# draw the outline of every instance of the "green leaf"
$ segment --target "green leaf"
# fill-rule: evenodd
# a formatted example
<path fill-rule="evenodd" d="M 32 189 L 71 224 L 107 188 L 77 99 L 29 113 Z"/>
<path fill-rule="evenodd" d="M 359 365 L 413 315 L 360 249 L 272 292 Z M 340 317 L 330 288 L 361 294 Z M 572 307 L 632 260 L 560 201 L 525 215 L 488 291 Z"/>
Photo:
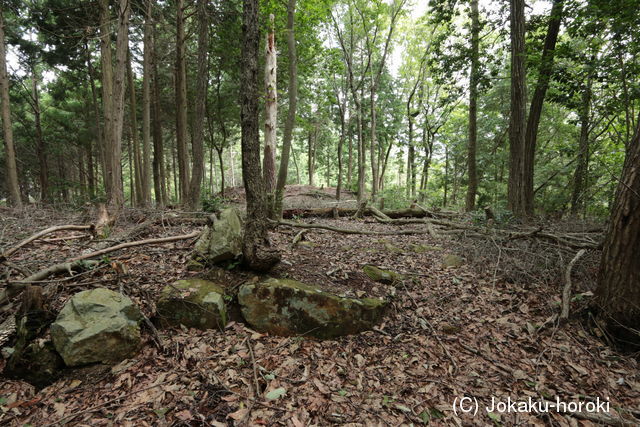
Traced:
<path fill-rule="evenodd" d="M 487 413 L 487 414 L 492 421 L 493 421 L 495 425 L 501 425 L 500 421 L 501 421 L 500 415 L 496 413 L 490 412 Z"/>
<path fill-rule="evenodd" d="M 267 393 L 265 397 L 269 400 L 274 400 L 278 399 L 282 397 L 286 394 L 286 390 L 283 386 L 279 388 L 275 389 Z"/>
<path fill-rule="evenodd" d="M 347 395 L 347 391 L 343 390 L 339 390 L 338 393 L 338 395 L 343 396 L 343 397 Z"/>

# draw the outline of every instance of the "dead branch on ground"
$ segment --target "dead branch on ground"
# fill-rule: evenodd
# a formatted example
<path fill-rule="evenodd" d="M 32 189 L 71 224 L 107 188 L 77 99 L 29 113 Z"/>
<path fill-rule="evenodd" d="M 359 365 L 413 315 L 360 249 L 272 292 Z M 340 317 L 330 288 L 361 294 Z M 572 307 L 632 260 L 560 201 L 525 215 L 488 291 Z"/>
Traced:
<path fill-rule="evenodd" d="M 79 231 L 88 231 L 93 233 L 95 229 L 93 225 L 63 225 L 59 226 L 54 226 L 40 231 L 36 233 L 25 239 L 16 245 L 4 251 L 0 256 L 0 263 L 2 263 L 10 257 L 14 253 L 19 249 L 36 240 L 44 236 L 55 232 L 68 230 Z"/>
<path fill-rule="evenodd" d="M 560 317 L 562 319 L 568 319 L 569 315 L 569 309 L 570 303 L 572 282 L 571 279 L 571 274 L 574 264 L 586 253 L 585 249 L 581 249 L 568 264 L 565 274 L 565 284 L 562 295 L 562 309 Z"/>

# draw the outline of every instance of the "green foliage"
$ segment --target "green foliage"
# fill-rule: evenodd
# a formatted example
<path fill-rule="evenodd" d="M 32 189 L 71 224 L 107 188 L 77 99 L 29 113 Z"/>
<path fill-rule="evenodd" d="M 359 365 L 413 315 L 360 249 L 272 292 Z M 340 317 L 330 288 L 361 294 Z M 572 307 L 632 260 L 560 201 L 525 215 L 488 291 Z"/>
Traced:
<path fill-rule="evenodd" d="M 217 195 L 203 194 L 201 200 L 202 210 L 205 212 L 219 212 L 227 206 L 228 200 L 225 198 Z"/>

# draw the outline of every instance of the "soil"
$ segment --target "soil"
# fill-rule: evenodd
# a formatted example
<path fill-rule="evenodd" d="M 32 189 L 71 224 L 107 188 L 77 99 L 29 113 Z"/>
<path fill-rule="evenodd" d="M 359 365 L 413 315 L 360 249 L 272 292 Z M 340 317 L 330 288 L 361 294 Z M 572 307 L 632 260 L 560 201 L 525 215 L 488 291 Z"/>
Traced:
<path fill-rule="evenodd" d="M 223 330 L 161 329 L 165 349 L 159 349 L 143 325 L 143 348 L 137 356 L 105 371 L 67 378 L 39 390 L 24 382 L 0 378 L 0 424 L 13 425 L 177 425 L 401 425 L 430 423 L 436 425 L 594 425 L 578 416 L 554 412 L 489 414 L 481 408 L 477 415 L 454 412 L 453 402 L 465 396 L 476 398 L 481 405 L 490 405 L 492 399 L 573 401 L 610 400 L 612 416 L 618 416 L 614 407 L 637 411 L 640 404 L 640 377 L 637 358 L 617 352 L 596 336 L 584 317 L 590 294 L 578 295 L 572 307 L 573 317 L 565 324 L 549 323 L 540 332 L 536 328 L 558 312 L 562 283 L 504 281 L 492 265 L 474 265 L 470 258 L 461 268 L 444 268 L 441 261 L 448 252 L 469 257 L 448 237 L 433 238 L 426 235 L 378 236 L 346 235 L 310 229 L 304 236 L 313 246 L 290 246 L 299 229 L 280 227 L 270 238 L 282 253 L 282 260 L 271 275 L 292 278 L 344 295 L 386 297 L 392 302 L 385 321 L 374 330 L 330 341 L 263 335 L 234 320 Z M 98 269 L 69 278 L 60 276 L 42 284 L 51 291 L 46 304 L 56 312 L 73 293 L 99 286 L 126 292 L 150 318 L 155 314 L 155 301 L 164 285 L 199 273 L 186 271 L 193 241 L 181 241 L 162 245 L 137 247 L 114 253 Z M 9 281 L 24 277 L 20 270 L 35 271 L 87 251 L 98 242 L 88 239 L 51 240 L 80 233 L 61 232 L 24 247 L 10 257 Z M 87 224 L 88 215 L 32 209 L 21 212 L 0 211 L 0 247 L 8 247 L 40 229 L 59 224 Z M 256 276 L 237 267 L 230 270 L 218 269 L 205 273 L 231 291 Z M 403 274 L 407 278 L 394 286 L 372 282 L 361 270 L 368 263 Z M 301 194 L 327 190 L 294 187 L 287 199 L 292 207 L 320 207 L 332 201 Z M 185 234 L 203 226 L 186 224 L 155 225 L 137 239 Z M 391 231 L 399 227 L 364 221 L 305 219 L 344 228 Z M 118 221 L 112 235 L 143 222 L 149 213 L 131 210 Z M 0 314 L 0 324 L 15 312 L 15 307 Z M 627 413 L 631 423 L 639 422 Z"/>

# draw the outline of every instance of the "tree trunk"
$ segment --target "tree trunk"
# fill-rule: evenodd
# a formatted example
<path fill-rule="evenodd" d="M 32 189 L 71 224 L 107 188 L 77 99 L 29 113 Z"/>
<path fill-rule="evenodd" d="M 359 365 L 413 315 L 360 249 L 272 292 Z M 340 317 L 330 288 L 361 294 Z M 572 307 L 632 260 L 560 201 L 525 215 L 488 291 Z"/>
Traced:
<path fill-rule="evenodd" d="M 208 81 L 208 58 L 209 36 L 209 22 L 207 14 L 207 0 L 198 0 L 197 4 L 198 26 L 198 58 L 197 73 L 195 107 L 195 116 L 193 126 L 192 150 L 193 154 L 193 164 L 191 180 L 189 186 L 187 205 L 189 209 L 195 210 L 199 206 L 203 173 L 204 171 L 204 125 L 206 109 L 206 105 Z"/>
<path fill-rule="evenodd" d="M 132 60 L 130 52 L 128 52 L 127 59 L 127 73 L 130 101 L 130 125 L 132 149 L 134 169 L 130 178 L 134 188 L 135 188 L 135 198 L 132 192 L 132 203 L 139 207 L 143 204 L 142 191 L 142 170 L 141 157 L 138 137 L 137 116 L 137 104 L 135 86 L 135 76 L 132 70 Z"/>
<path fill-rule="evenodd" d="M 289 80 L 288 97 L 288 112 L 284 130 L 282 150 L 275 195 L 274 207 L 272 215 L 273 219 L 282 217 L 284 192 L 288 174 L 288 167 L 290 158 L 293 130 L 295 126 L 297 99 L 297 57 L 295 39 L 295 22 L 296 0 L 288 0 L 287 13 L 287 48 L 289 63 L 288 76 Z"/>
<path fill-rule="evenodd" d="M 153 39 L 153 25 L 152 21 L 153 7 L 153 0 L 146 0 L 146 9 L 144 25 L 144 32 L 143 41 L 144 45 L 143 64 L 143 79 L 142 98 L 143 102 L 142 115 L 143 122 L 142 133 L 143 137 L 142 162 L 142 181 L 141 185 L 142 189 L 141 200 L 143 206 L 147 207 L 151 205 L 151 106 L 151 81 L 152 77 Z"/>
<path fill-rule="evenodd" d="M 371 196 L 372 202 L 375 202 L 378 191 L 378 171 L 377 155 L 378 145 L 376 128 L 377 126 L 377 115 L 376 100 L 377 82 L 372 81 L 370 96 L 371 120 L 371 130 L 370 152 L 372 179 L 372 192 Z"/>
<path fill-rule="evenodd" d="M 220 149 L 216 149 L 218 156 L 219 165 L 220 169 L 221 184 L 221 189 L 220 193 L 222 197 L 224 197 L 225 191 L 225 180 L 224 167 L 223 154 L 223 150 L 222 148 Z"/>
<path fill-rule="evenodd" d="M 339 105 L 340 122 L 341 128 L 340 133 L 340 137 L 338 143 L 338 150 L 337 154 L 338 160 L 338 171 L 336 191 L 336 200 L 340 200 L 341 196 L 343 177 L 343 163 L 342 159 L 343 155 L 343 148 L 345 137 L 346 126 L 345 121 L 345 105 Z M 338 99 L 338 103 L 340 103 L 339 97 Z"/>
<path fill-rule="evenodd" d="M 32 95 L 34 119 L 36 142 L 36 150 L 38 159 L 39 169 L 40 196 L 43 203 L 47 203 L 50 197 L 49 190 L 47 152 L 46 142 L 45 141 L 43 135 L 41 123 L 41 113 L 38 82 L 39 84 L 39 78 L 35 64 L 32 71 Z"/>
<path fill-rule="evenodd" d="M 632 140 L 628 146 L 621 178 L 618 184 L 616 195 L 601 259 L 597 287 L 595 293 L 595 304 L 600 313 L 600 319 L 610 334 L 618 339 L 620 343 L 627 344 L 636 352 L 640 346 L 640 337 L 638 333 L 640 320 L 640 256 L 640 196 L 640 117 Z"/>
<path fill-rule="evenodd" d="M 533 95 L 527 121 L 525 139 L 525 147 L 523 165 L 523 185 L 525 209 L 528 215 L 532 215 L 534 211 L 534 175 L 535 155 L 538 129 L 544 100 L 549 84 L 552 75 L 555 49 L 561 23 L 563 10 L 563 0 L 554 0 L 550 14 L 548 27 L 539 68 L 539 75 L 537 85 Z"/>
<path fill-rule="evenodd" d="M 524 0 L 510 0 L 511 62 L 511 108 L 509 132 L 510 142 L 510 157 L 508 191 L 508 207 L 516 216 L 521 217 L 528 215 L 525 198 L 524 179 L 525 133 L 526 96 L 525 45 L 525 19 L 524 10 L 525 4 Z"/>
<path fill-rule="evenodd" d="M 353 169 L 353 133 L 351 127 L 352 117 L 350 113 L 347 127 L 348 137 L 348 148 L 347 171 L 347 187 L 350 191 L 352 187 Z"/>
<path fill-rule="evenodd" d="M 273 212 L 274 208 L 274 192 L 276 188 L 276 173 L 275 169 L 276 155 L 277 104 L 277 60 L 276 55 L 274 15 L 272 13 L 269 18 L 270 25 L 266 43 L 265 77 L 265 118 L 264 139 L 263 174 L 269 212 Z"/>
<path fill-rule="evenodd" d="M 241 70 L 241 140 L 243 179 L 246 197 L 247 220 L 245 224 L 243 243 L 243 251 L 244 261 L 249 268 L 258 271 L 267 271 L 279 261 L 279 254 L 268 247 L 268 214 L 265 193 L 265 187 L 260 162 L 259 120 L 258 113 L 258 62 L 259 42 L 258 19 L 258 0 L 243 0 L 243 24 Z"/>
<path fill-rule="evenodd" d="M 591 76 L 589 76 L 582 97 L 582 106 L 580 114 L 580 118 L 581 128 L 576 168 L 574 176 L 573 189 L 571 200 L 571 214 L 575 216 L 580 212 L 585 205 L 584 194 L 586 189 L 588 170 L 589 140 L 590 112 L 592 90 L 592 85 Z"/>
<path fill-rule="evenodd" d="M 161 207 L 165 206 L 168 202 L 166 171 L 164 156 L 164 147 L 162 133 L 162 126 L 160 104 L 160 87 L 158 71 L 158 56 L 156 51 L 157 47 L 155 41 L 155 25 L 152 31 L 150 53 L 152 56 L 150 59 L 150 67 L 152 75 L 152 88 L 151 113 L 153 124 L 152 128 L 153 146 L 153 165 L 154 187 L 156 205 Z M 149 0 L 153 5 L 155 0 Z"/>
<path fill-rule="evenodd" d="M 307 164 L 308 168 L 308 183 L 310 187 L 315 185 L 314 177 L 315 173 L 315 157 L 316 151 L 315 147 L 316 139 L 314 131 L 309 131 L 308 138 L 308 160 Z"/>
<path fill-rule="evenodd" d="M 469 101 L 468 146 L 468 185 L 465 209 L 468 212 L 475 210 L 475 202 L 478 184 L 476 165 L 477 137 L 477 107 L 479 72 L 479 31 L 480 33 L 479 19 L 478 0 L 471 0 L 471 61 L 470 78 Z"/>
<path fill-rule="evenodd" d="M 187 99 L 186 76 L 186 58 L 185 54 L 186 44 L 185 35 L 184 0 L 177 0 L 176 39 L 175 92 L 176 100 L 176 133 L 177 157 L 179 180 L 179 200 L 181 204 L 186 204 L 188 200 L 189 180 L 189 173 L 188 168 L 189 162 L 189 158 L 187 146 Z"/>
<path fill-rule="evenodd" d="M 3 8 L 0 7 L 0 84 L 2 107 L 2 116 L 5 153 L 7 184 L 7 191 L 9 194 L 9 200 L 12 206 L 18 208 L 22 208 L 22 203 L 18 181 L 16 159 L 11 118 L 9 91 L 9 79 L 7 71 L 5 38 L 4 31 L 4 27 Z"/>
<path fill-rule="evenodd" d="M 102 125 L 102 118 L 100 114 L 97 91 L 95 84 L 95 71 L 91 59 L 91 53 L 88 44 L 85 43 L 86 58 L 87 68 L 92 98 L 92 102 L 95 124 L 95 136 L 98 146 L 98 162 L 104 174 L 105 168 L 105 148 L 106 150 L 104 135 Z"/>

